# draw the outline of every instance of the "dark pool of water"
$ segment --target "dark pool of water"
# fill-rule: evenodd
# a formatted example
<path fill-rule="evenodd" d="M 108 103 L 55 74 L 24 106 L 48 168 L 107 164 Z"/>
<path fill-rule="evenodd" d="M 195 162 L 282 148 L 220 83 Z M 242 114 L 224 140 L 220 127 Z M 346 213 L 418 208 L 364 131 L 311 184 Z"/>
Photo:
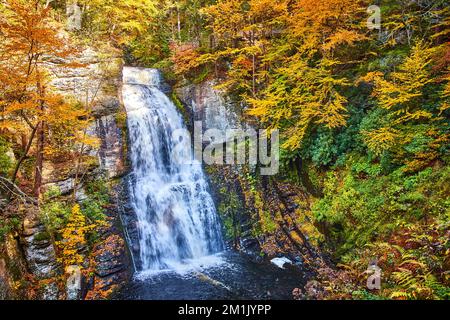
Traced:
<path fill-rule="evenodd" d="M 113 298 L 124 300 L 203 300 L 226 299 L 246 299 L 250 300 L 263 299 L 292 299 L 292 290 L 297 287 L 302 287 L 305 282 L 305 274 L 297 268 L 289 267 L 282 269 L 268 262 L 257 263 L 245 255 L 233 252 L 227 252 L 220 255 L 223 263 L 183 273 L 167 272 L 147 277 L 143 279 L 135 278 Z"/>

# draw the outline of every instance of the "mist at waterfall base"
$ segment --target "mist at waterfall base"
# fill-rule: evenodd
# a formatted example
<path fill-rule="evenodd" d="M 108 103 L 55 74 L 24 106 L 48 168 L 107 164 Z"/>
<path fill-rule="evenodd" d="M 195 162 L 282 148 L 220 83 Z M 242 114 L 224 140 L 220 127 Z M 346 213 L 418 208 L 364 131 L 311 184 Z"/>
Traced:
<path fill-rule="evenodd" d="M 162 82 L 159 70 L 125 67 L 123 71 L 123 86 L 122 95 L 128 118 L 129 146 L 132 165 L 132 176 L 129 187 L 131 202 L 137 218 L 139 245 L 139 256 L 134 258 L 137 271 L 133 280 L 116 295 L 115 299 L 166 299 L 173 300 L 196 299 L 287 299 L 292 298 L 292 290 L 302 282 L 302 277 L 297 271 L 281 269 L 269 263 L 257 263 L 245 255 L 225 249 L 222 237 L 220 222 L 200 163 L 191 159 L 178 159 L 189 155 L 175 149 L 172 134 L 175 130 L 185 129 L 185 125 L 175 106 L 161 89 Z"/>

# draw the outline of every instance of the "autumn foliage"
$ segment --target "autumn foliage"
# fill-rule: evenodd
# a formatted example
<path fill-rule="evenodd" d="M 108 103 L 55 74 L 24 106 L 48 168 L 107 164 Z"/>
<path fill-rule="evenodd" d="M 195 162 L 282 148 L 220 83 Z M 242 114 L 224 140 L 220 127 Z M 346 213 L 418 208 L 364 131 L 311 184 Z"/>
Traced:
<path fill-rule="evenodd" d="M 305 264 L 314 269 L 316 278 L 303 288 L 296 288 L 295 298 L 341 299 L 448 299 L 450 295 L 449 259 L 450 129 L 450 12 L 448 1 L 394 0 L 379 1 L 381 20 L 380 29 L 369 28 L 367 23 L 373 1 L 359 0 L 77 0 L 83 20 L 80 28 L 72 33 L 66 30 L 65 1 L 0 0 L 0 179 L 13 189 L 0 192 L 12 207 L 22 200 L 38 208 L 63 265 L 88 265 L 87 273 L 95 269 L 94 256 L 117 251 L 120 238 L 109 236 L 101 245 L 94 238 L 108 204 L 107 188 L 96 186 L 85 202 L 76 200 L 76 186 L 70 199 L 59 194 L 43 193 L 43 171 L 47 163 L 68 162 L 76 167 L 65 168 L 74 176 L 76 185 L 84 174 L 79 173 L 88 150 L 97 143 L 88 135 L 92 106 L 81 97 L 62 96 L 53 85 L 52 64 L 73 71 L 82 66 L 75 62 L 80 46 L 103 44 L 123 53 L 123 61 L 130 65 L 160 68 L 169 84 L 180 86 L 211 81 L 242 114 L 242 121 L 254 128 L 279 129 L 281 138 L 280 175 L 262 178 L 253 168 L 223 169 L 224 178 L 217 182 L 222 200 L 218 207 L 228 235 L 237 249 L 243 232 L 239 210 L 245 208 L 251 235 L 260 245 L 262 254 L 270 257 L 288 252 L 301 256 Z M 367 266 L 375 261 L 383 271 L 382 287 L 377 291 L 366 288 Z M 87 297 L 105 299 L 111 292 L 111 284 L 98 281 Z M 20 226 L 17 209 L 7 218 Z M 1 216 L 0 237 L 13 229 L 5 226 Z"/>
<path fill-rule="evenodd" d="M 6 2 L 0 13 L 0 54 L 2 58 L 0 64 L 0 98 L 2 135 L 12 142 L 15 147 L 18 160 L 11 175 L 11 179 L 14 184 L 20 172 L 21 166 L 33 153 L 35 158 L 33 192 L 38 197 L 41 191 L 43 163 L 45 157 L 66 146 L 69 152 L 71 147 L 82 137 L 81 133 L 88 123 L 89 111 L 78 104 L 68 102 L 66 98 L 55 92 L 51 87 L 51 78 L 47 62 L 52 59 L 65 59 L 77 52 L 60 33 L 60 28 L 50 16 L 50 8 L 46 8 L 38 1 L 11 0 Z M 63 128 L 66 132 L 64 141 L 52 141 L 48 138 Z M 72 63 L 66 63 L 65 68 L 74 68 L 79 65 Z"/>
<path fill-rule="evenodd" d="M 280 130 L 282 146 L 281 154 L 282 176 L 272 179 L 302 186 L 310 196 L 309 212 L 314 216 L 315 225 L 323 234 L 323 245 L 339 264 L 339 271 L 318 266 L 320 283 L 309 286 L 321 294 L 315 298 L 352 299 L 448 299 L 448 246 L 449 218 L 448 196 L 449 108 L 449 8 L 445 1 L 384 1 L 380 3 L 381 29 L 368 28 L 367 22 L 373 11 L 367 9 L 373 2 L 350 0 L 297 0 L 293 1 L 239 0 L 219 0 L 204 5 L 201 10 L 205 37 L 187 51 L 172 50 L 173 68 L 178 76 L 195 81 L 208 77 L 217 81 L 216 89 L 226 92 L 243 106 L 244 120 L 253 126 Z M 240 186 L 244 189 L 245 199 L 253 199 L 255 227 L 268 237 L 277 232 L 273 225 L 281 219 L 278 209 L 261 209 L 269 206 L 256 187 L 247 193 L 246 186 L 259 179 L 251 174 L 240 174 Z M 377 258 L 385 273 L 384 285 L 381 291 L 370 291 L 365 287 L 366 269 L 371 260 Z M 297 213 L 300 221 L 307 213 Z M 176 48 L 186 45 L 181 41 Z"/>
<path fill-rule="evenodd" d="M 82 265 L 84 258 L 82 253 L 87 247 L 87 235 L 97 227 L 93 224 L 89 224 L 86 220 L 86 218 L 82 213 L 79 205 L 74 205 L 73 207 L 67 223 L 62 230 L 61 235 L 62 239 L 56 243 L 61 250 L 61 260 L 65 266 L 76 265 Z"/>

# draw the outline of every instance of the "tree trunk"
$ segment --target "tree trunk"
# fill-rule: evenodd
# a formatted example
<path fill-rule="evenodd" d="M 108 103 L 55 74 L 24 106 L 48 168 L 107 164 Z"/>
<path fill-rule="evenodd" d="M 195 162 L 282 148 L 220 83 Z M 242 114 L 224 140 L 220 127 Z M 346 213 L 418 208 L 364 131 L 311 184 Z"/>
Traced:
<path fill-rule="evenodd" d="M 36 156 L 35 175 L 33 193 L 36 198 L 38 198 L 40 194 L 41 190 L 42 180 L 42 175 L 44 156 L 44 145 L 45 141 L 44 137 L 45 126 L 45 122 L 41 121 L 38 126 L 37 135 L 37 145 Z"/>
<path fill-rule="evenodd" d="M 27 157 L 36 133 L 37 127 L 37 125 L 33 130 L 31 134 L 27 144 L 25 147 L 23 155 L 20 158 L 16 164 L 12 177 L 12 183 L 14 184 L 17 178 L 18 172 L 22 163 Z"/>
<path fill-rule="evenodd" d="M 177 8 L 177 27 L 178 37 L 178 41 L 181 41 L 181 25 L 180 14 L 178 6 Z"/>

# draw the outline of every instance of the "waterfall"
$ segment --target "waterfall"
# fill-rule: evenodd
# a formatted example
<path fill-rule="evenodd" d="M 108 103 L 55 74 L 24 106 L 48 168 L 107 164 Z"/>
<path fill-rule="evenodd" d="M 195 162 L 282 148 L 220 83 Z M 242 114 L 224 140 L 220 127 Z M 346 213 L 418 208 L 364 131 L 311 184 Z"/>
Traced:
<path fill-rule="evenodd" d="M 123 84 L 122 95 L 128 118 L 128 126 L 133 177 L 130 184 L 131 201 L 137 217 L 140 253 L 140 271 L 152 271 L 176 269 L 179 265 L 188 265 L 197 259 L 222 251 L 223 247 L 220 225 L 213 200 L 208 190 L 208 186 L 200 163 L 190 158 L 190 153 L 175 149 L 176 142 L 172 136 L 173 132 L 178 129 L 186 129 L 183 121 L 175 106 L 161 90 L 162 82 L 159 70 L 125 67 L 123 71 Z"/>

